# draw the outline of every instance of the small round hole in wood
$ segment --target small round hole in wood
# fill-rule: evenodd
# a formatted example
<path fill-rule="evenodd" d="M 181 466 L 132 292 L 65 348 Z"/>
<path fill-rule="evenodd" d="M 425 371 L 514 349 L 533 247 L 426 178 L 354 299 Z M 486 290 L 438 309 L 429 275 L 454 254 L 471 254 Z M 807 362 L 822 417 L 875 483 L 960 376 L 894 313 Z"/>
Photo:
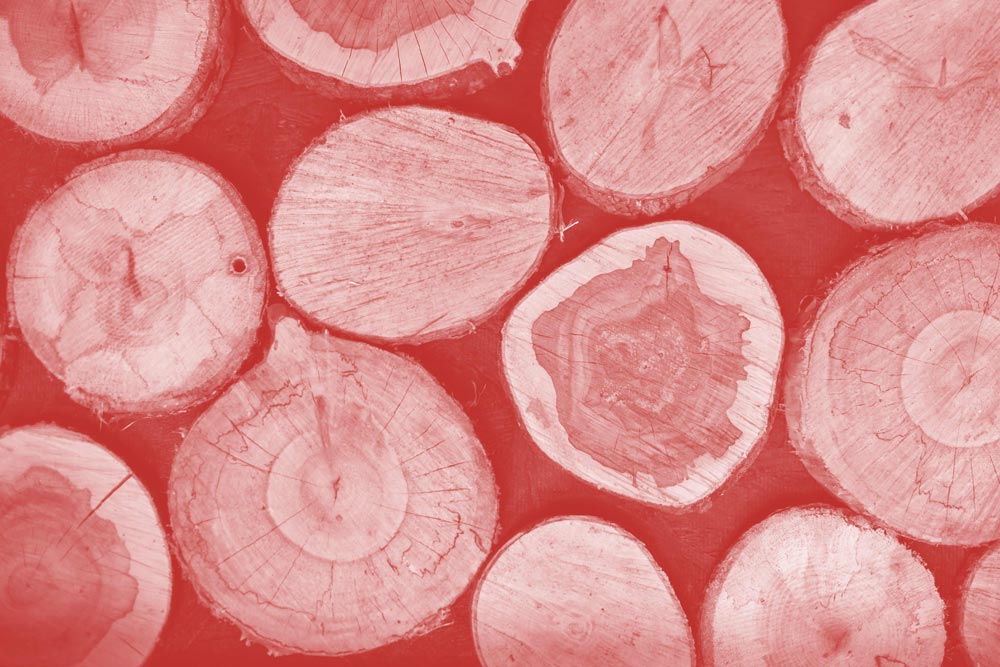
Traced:
<path fill-rule="evenodd" d="M 248 267 L 247 263 L 245 259 L 241 257 L 237 257 L 231 260 L 230 269 L 234 274 L 241 275 L 247 271 Z"/>

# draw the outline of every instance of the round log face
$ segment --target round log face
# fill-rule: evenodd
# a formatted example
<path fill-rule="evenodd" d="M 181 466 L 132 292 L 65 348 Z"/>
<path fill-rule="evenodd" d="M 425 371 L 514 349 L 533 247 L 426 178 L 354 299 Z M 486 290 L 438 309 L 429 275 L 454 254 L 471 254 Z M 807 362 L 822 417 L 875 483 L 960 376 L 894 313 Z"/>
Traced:
<path fill-rule="evenodd" d="M 716 491 L 750 456 L 767 431 L 783 345 L 783 326 L 774 294 L 752 259 L 726 238 L 689 222 L 664 222 L 617 232 L 554 272 L 516 306 L 504 328 L 502 350 L 504 371 L 524 425 L 543 452 L 570 472 L 588 482 L 621 495 L 662 506 L 686 507 Z"/>
<path fill-rule="evenodd" d="M 34 426 L 11 430 L 0 436 L 0 655 L 5 666 L 16 667 L 61 666 L 100 667 L 108 665 L 138 667 L 151 652 L 167 616 L 171 597 L 171 565 L 162 528 L 148 492 L 119 459 L 83 436 L 52 426 Z"/>
<path fill-rule="evenodd" d="M 522 52 L 515 38 L 515 31 L 528 0 L 359 0 L 352 2 L 337 0 L 241 0 L 245 16 L 266 45 L 323 91 L 325 79 L 361 90 L 383 90 L 425 84 L 459 72 L 478 62 L 487 65 L 496 73 L 510 72 Z"/>
<path fill-rule="evenodd" d="M 216 613 L 235 622 L 248 637 L 276 653 L 346 654 L 370 649 L 434 628 L 480 567 L 491 546 L 497 519 L 497 497 L 489 462 L 460 409 L 421 367 L 410 361 L 366 345 L 305 332 L 299 323 L 285 318 L 276 325 L 275 341 L 266 359 L 225 392 L 194 424 L 175 459 L 169 490 L 170 517 L 181 562 L 199 592 Z"/>
<path fill-rule="evenodd" d="M 1000 5 L 990 0 L 961 0 L 929 3 L 923 0 L 877 0 L 847 15 L 820 39 L 795 86 L 788 115 L 781 125 L 785 148 L 803 185 L 820 201 L 854 226 L 884 227 L 958 216 L 992 196 L 1000 185 L 1000 138 L 994 130 L 1000 116 L 996 100 L 1000 87 Z"/>
<path fill-rule="evenodd" d="M 764 664 L 775 667 L 854 667 L 858 665 L 941 667 L 945 648 L 944 606 L 932 576 L 918 557 L 887 532 L 873 527 L 865 521 L 829 507 L 816 506 L 787 510 L 773 515 L 747 532 L 735 545 L 714 576 L 703 608 L 701 628 L 702 657 L 707 667 L 757 667 Z"/>
<path fill-rule="evenodd" d="M 776 0 L 702 0 L 694 3 L 677 0 L 575 0 L 565 15 L 550 48 L 542 87 L 547 126 L 557 155 L 574 188 L 603 207 L 625 214 L 657 214 L 688 201 L 735 170 L 759 139 L 772 118 L 787 66 L 785 27 Z"/>
<path fill-rule="evenodd" d="M 1000 228 L 974 223 L 888 244 L 849 268 L 827 295 L 808 331 L 787 386 L 786 405 L 792 441 L 815 477 L 859 509 L 914 538 L 935 543 L 976 544 L 1000 538 L 1000 483 L 993 460 L 1000 455 L 1000 344 L 1000 312 L 996 292 L 1000 270 Z"/>
<path fill-rule="evenodd" d="M 91 162 L 74 172 L 66 183 L 38 204 L 17 232 L 12 248 L 8 279 L 12 313 L 27 344 L 49 370 L 65 384 L 70 397 L 100 412 L 171 412 L 207 399 L 233 376 L 251 348 L 260 322 L 267 278 L 267 265 L 257 229 L 234 189 L 210 168 L 176 154 L 157 151 L 132 151 Z"/>
<path fill-rule="evenodd" d="M 272 256 L 279 292 L 309 318 L 335 328 L 375 339 L 414 342 L 466 333 L 495 310 L 522 283 L 537 264 L 552 233 L 554 197 L 548 171 L 533 146 L 515 132 L 503 126 L 439 110 L 408 107 L 367 114 L 332 128 L 295 163 L 278 196 L 270 226 Z"/>
<path fill-rule="evenodd" d="M 690 667 L 695 664 L 693 639 L 688 623 L 668 579 L 642 544 L 633 536 L 617 526 L 589 517 L 566 517 L 548 520 L 508 542 L 488 567 L 478 587 L 473 608 L 473 633 L 481 663 L 486 667 L 574 664 L 580 667 L 630 667 L 636 665 Z"/>
<path fill-rule="evenodd" d="M 220 75 L 224 53 L 223 8 L 218 0 L 38 0 L 9 0 L 0 5 L 0 49 L 0 112 L 23 128 L 48 139 L 77 144 L 132 144 L 170 130 L 173 124 L 189 125 L 202 109 L 202 99 Z"/>
<path fill-rule="evenodd" d="M 970 573 L 964 589 L 960 608 L 959 627 L 963 643 L 975 667 L 1000 667 L 1000 634 L 997 629 L 1000 624 L 1000 548 L 995 546 L 985 553 L 975 565 Z"/>

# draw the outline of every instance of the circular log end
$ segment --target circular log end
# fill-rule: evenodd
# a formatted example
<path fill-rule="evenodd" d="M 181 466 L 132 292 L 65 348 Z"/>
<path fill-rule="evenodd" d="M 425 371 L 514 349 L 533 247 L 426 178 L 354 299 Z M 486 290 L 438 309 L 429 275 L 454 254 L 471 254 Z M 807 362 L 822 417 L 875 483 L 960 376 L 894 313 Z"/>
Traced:
<path fill-rule="evenodd" d="M 148 492 L 117 457 L 81 435 L 57 427 L 40 425 L 10 430 L 0 436 L 0 655 L 5 666 L 34 667 L 41 665 L 114 665 L 124 667 L 141 665 L 153 649 L 168 612 L 171 595 L 171 566 L 162 528 Z"/>
<path fill-rule="evenodd" d="M 688 622 L 669 581 L 647 550 L 636 538 L 617 526 L 589 517 L 562 517 L 551 519 L 519 535 L 506 544 L 488 566 L 478 586 L 473 606 L 473 631 L 480 662 L 486 667 L 571 664 L 586 667 L 664 664 L 674 667 L 694 666 L 695 647 Z"/>
<path fill-rule="evenodd" d="M 997 631 L 1000 620 L 1000 548 L 994 546 L 976 562 L 968 576 L 963 590 L 959 615 L 959 629 L 963 644 L 975 667 L 1000 667 L 1000 635 Z"/>

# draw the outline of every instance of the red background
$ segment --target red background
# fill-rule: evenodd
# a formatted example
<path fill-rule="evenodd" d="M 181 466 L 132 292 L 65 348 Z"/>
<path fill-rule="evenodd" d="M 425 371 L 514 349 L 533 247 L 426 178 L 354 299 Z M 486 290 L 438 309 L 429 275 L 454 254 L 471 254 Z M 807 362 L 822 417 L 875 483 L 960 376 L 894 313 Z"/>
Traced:
<path fill-rule="evenodd" d="M 770 436 L 750 469 L 695 512 L 680 513 L 663 511 L 598 492 L 562 471 L 539 452 L 520 425 L 499 373 L 499 328 L 510 309 L 510 303 L 474 333 L 462 338 L 402 349 L 423 363 L 466 409 L 493 464 L 500 492 L 500 543 L 546 517 L 568 513 L 592 514 L 622 525 L 643 540 L 671 580 L 696 632 L 704 591 L 715 567 L 744 530 L 778 509 L 809 502 L 839 503 L 807 474 L 790 447 L 780 409 Z M 665 217 L 696 221 L 727 235 L 753 255 L 774 288 L 790 331 L 797 326 L 799 312 L 849 260 L 883 238 L 851 230 L 800 191 L 784 159 L 773 126 L 739 171 L 694 203 Z M 321 98 L 285 80 L 263 51 L 240 30 L 233 64 L 217 100 L 188 135 L 168 146 L 212 165 L 237 186 L 264 233 L 273 198 L 290 161 L 325 127 L 372 105 Z M 435 665 L 453 667 L 477 664 L 469 626 L 469 593 L 458 599 L 449 625 L 425 636 L 361 655 L 339 659 L 295 656 L 271 659 L 261 647 L 245 645 L 235 627 L 215 619 L 198 601 L 174 563 L 175 585 L 171 615 L 148 665 L 152 667 L 218 665 Z M 57 383 L 19 341 L 11 339 L 7 351 L 15 357 L 7 370 L 12 388 L 0 418 L 8 426 L 50 421 L 84 432 L 121 455 L 150 490 L 166 523 L 166 487 L 172 457 L 184 429 L 197 417 L 199 410 L 168 418 L 103 421 L 67 399 Z M 440 105 L 510 125 L 532 138 L 550 155 L 541 117 L 540 84 L 544 52 L 568 0 L 532 0 L 518 32 L 525 54 L 514 73 L 476 94 Z M 14 229 L 34 202 L 88 156 L 35 142 L 0 118 L 0 243 L 5 255 Z M 609 215 L 568 194 L 561 211 L 564 222 L 581 221 L 550 246 L 540 270 L 522 291 L 612 230 L 642 222 Z M 847 0 L 783 0 L 793 69 L 802 61 L 805 49 L 838 14 L 858 3 Z M 981 551 L 910 544 L 929 564 L 952 616 L 965 571 Z M 951 620 L 946 665 L 967 665 Z M 995 222 L 996 201 L 971 217 Z"/>

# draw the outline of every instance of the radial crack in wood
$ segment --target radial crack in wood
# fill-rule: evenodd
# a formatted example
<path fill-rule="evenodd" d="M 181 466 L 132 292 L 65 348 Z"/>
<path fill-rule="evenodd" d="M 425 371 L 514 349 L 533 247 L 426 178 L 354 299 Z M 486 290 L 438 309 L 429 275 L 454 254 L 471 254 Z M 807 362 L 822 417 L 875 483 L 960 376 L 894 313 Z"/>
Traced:
<path fill-rule="evenodd" d="M 126 465 L 110 452 L 81 435 L 55 426 L 38 425 L 6 431 L 0 438 L 0 662 L 7 667 L 139 667 L 151 653 L 168 614 L 171 597 L 171 565 L 163 531 L 150 496 Z"/>
<path fill-rule="evenodd" d="M 995 195 L 1000 187 L 1000 136 L 994 131 L 1000 117 L 1000 5 L 993 0 L 880 0 L 862 5 L 830 28 L 814 47 L 794 85 L 779 125 L 786 153 L 804 189 L 842 219 L 855 226 L 881 228 L 960 216 Z"/>
<path fill-rule="evenodd" d="M 473 632 L 480 661 L 484 667 L 551 665 L 573 665 L 577 667 L 630 667 L 634 666 L 693 667 L 696 653 L 690 627 L 669 580 L 640 541 L 618 526 L 590 517 L 559 517 L 544 522 L 508 541 L 489 565 L 477 588 L 473 608 Z"/>
<path fill-rule="evenodd" d="M 701 653 L 706 667 L 856 667 L 861 664 L 882 667 L 941 667 L 945 648 L 944 605 L 931 574 L 919 557 L 886 531 L 873 527 L 868 521 L 827 506 L 809 506 L 780 511 L 752 528 L 736 543 L 717 570 L 707 592 L 701 618 Z"/>
<path fill-rule="evenodd" d="M 468 333 L 495 310 L 529 277 L 552 235 L 556 201 L 548 171 L 536 148 L 518 133 L 501 125 L 439 110 L 409 106 L 366 114 L 331 128 L 294 164 L 277 197 L 270 226 L 271 252 L 279 292 L 310 319 L 363 337 L 409 343 Z"/>
<path fill-rule="evenodd" d="M 962 642 L 974 667 L 1000 667 L 1000 546 L 994 546 L 978 559 L 969 574 L 962 592 L 958 622 Z"/>
<path fill-rule="evenodd" d="M 972 223 L 953 228 L 938 228 L 922 236 L 896 241 L 878 248 L 849 267 L 834 284 L 808 324 L 788 377 L 785 402 L 791 440 L 812 474 L 851 505 L 911 537 L 933 543 L 975 545 L 1000 538 L 1000 479 L 994 459 L 1000 455 L 1000 305 L 997 298 L 1000 285 L 1000 227 Z"/>
<path fill-rule="evenodd" d="M 409 99 L 418 96 L 436 98 L 477 90 L 497 76 L 511 73 L 522 53 L 514 35 L 528 0 L 280 0 L 241 0 L 243 11 L 262 42 L 271 49 L 288 77 L 324 94 Z"/>
<path fill-rule="evenodd" d="M 768 431 L 784 337 L 781 316 L 771 288 L 751 258 L 743 250 L 721 235 L 689 222 L 663 222 L 617 232 L 551 274 L 516 306 L 503 330 L 502 355 L 504 372 L 523 423 L 543 452 L 574 475 L 601 488 L 642 501 L 668 507 L 687 507 L 709 496 L 746 464 Z"/>
<path fill-rule="evenodd" d="M 8 272 L 10 307 L 23 338 L 45 367 L 63 382 L 71 398 L 101 413 L 173 412 L 207 400 L 235 375 L 254 342 L 262 313 L 267 280 L 267 264 L 255 224 L 233 187 L 211 168 L 177 154 L 161 151 L 131 151 L 96 160 L 77 169 L 62 186 L 41 201 L 15 233 Z"/>
<path fill-rule="evenodd" d="M 366 650 L 433 629 L 444 621 L 449 607 L 470 582 L 491 548 L 497 520 L 497 495 L 490 465 L 465 415 L 429 374 L 413 362 L 367 345 L 308 332 L 293 319 L 278 320 L 274 342 L 265 360 L 228 389 L 194 424 L 175 458 L 168 495 L 172 528 L 181 563 L 200 595 L 215 613 L 236 623 L 248 637 L 276 653 L 347 654 Z"/>
<path fill-rule="evenodd" d="M 785 28 L 777 0 L 575 0 L 564 15 L 549 50 L 542 84 L 547 130 L 570 187 L 608 210 L 625 215 L 657 215 L 672 207 L 682 206 L 735 171 L 760 138 L 773 117 L 787 65 Z"/>
<path fill-rule="evenodd" d="M 202 115 L 218 89 L 228 61 L 231 40 L 227 4 L 218 0 L 10 0 L 0 3 L 0 107 L 0 112 L 24 129 L 50 140 L 100 148 L 136 143 L 154 138 L 165 140 L 182 134 Z"/>

